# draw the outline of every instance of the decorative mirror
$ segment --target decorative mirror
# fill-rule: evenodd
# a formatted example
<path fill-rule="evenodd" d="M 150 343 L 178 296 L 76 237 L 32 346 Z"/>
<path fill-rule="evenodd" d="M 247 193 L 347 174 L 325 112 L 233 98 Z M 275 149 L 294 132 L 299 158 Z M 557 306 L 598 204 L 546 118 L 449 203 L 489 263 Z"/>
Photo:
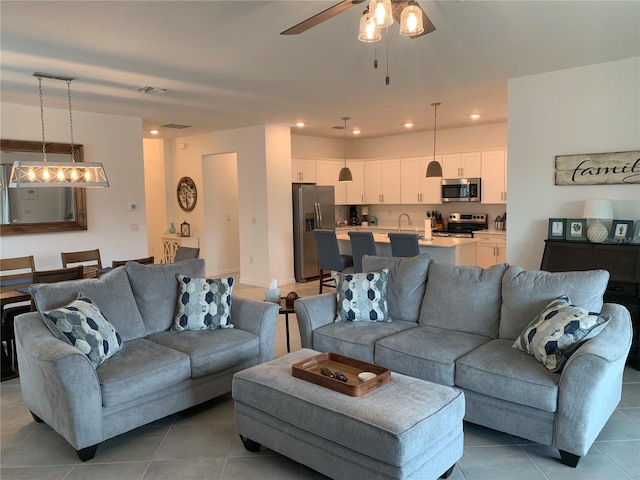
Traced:
<path fill-rule="evenodd" d="M 87 221 L 85 188 L 56 187 L 40 188 L 8 188 L 12 163 L 17 160 L 42 160 L 42 142 L 37 142 L 2 139 L 0 145 L 0 235 L 8 235 L 87 230 Z M 69 161 L 71 152 L 71 144 L 46 142 L 47 161 Z M 83 162 L 83 145 L 73 144 L 75 161 Z"/>

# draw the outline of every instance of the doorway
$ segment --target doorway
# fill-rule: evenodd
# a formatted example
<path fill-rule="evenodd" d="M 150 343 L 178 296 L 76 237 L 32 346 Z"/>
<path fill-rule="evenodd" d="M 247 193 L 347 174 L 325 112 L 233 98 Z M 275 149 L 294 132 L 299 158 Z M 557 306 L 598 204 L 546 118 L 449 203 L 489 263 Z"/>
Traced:
<path fill-rule="evenodd" d="M 205 155 L 202 160 L 203 179 L 204 233 L 204 254 L 207 276 L 219 276 L 240 273 L 239 211 L 237 153 L 231 153 L 219 154 Z"/>

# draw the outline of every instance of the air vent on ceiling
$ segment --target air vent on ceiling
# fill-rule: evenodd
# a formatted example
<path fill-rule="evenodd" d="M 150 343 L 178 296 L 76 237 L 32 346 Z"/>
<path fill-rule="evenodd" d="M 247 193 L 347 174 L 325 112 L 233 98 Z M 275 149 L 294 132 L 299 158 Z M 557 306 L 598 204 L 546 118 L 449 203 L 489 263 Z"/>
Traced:
<path fill-rule="evenodd" d="M 170 124 L 161 125 L 161 128 L 182 129 L 189 128 L 193 127 L 191 125 L 187 125 L 172 123 L 168 123 Z"/>
<path fill-rule="evenodd" d="M 170 91 L 168 89 L 152 87 L 148 85 L 144 85 L 139 87 L 136 90 L 140 93 L 156 95 L 161 95 L 166 93 Z"/>

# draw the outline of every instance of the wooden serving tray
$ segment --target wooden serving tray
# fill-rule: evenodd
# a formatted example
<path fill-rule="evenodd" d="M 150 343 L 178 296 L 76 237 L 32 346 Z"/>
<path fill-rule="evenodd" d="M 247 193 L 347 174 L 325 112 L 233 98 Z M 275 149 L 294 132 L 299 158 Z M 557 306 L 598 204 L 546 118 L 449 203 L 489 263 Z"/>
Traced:
<path fill-rule="evenodd" d="M 293 376 L 350 396 L 361 396 L 390 381 L 391 373 L 388 368 L 330 352 L 325 352 L 293 364 L 292 371 Z M 324 366 L 333 372 L 340 371 L 347 377 L 347 382 L 328 377 L 320 372 Z M 363 382 L 358 378 L 358 374 L 367 371 L 377 375 L 369 380 Z"/>

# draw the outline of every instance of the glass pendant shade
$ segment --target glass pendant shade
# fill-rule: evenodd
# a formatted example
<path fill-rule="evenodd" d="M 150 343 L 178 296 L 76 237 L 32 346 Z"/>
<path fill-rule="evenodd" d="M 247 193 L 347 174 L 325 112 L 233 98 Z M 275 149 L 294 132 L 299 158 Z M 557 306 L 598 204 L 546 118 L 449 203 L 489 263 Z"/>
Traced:
<path fill-rule="evenodd" d="M 349 182 L 353 181 L 352 174 L 350 170 L 347 166 L 345 166 L 340 170 L 339 175 L 339 181 L 342 182 Z"/>
<path fill-rule="evenodd" d="M 391 0 L 371 0 L 369 4 L 369 12 L 374 15 L 375 20 L 376 24 L 379 28 L 387 27 L 393 24 L 393 18 Z"/>
<path fill-rule="evenodd" d="M 418 35 L 424 32 L 424 29 L 422 16 L 422 12 L 418 5 L 411 1 L 403 10 L 401 16 L 400 34 L 407 36 Z"/>
<path fill-rule="evenodd" d="M 362 16 L 360 20 L 360 24 L 358 38 L 361 42 L 370 43 L 379 41 L 382 37 L 380 30 L 376 23 L 375 17 L 372 13 L 365 12 Z"/>

